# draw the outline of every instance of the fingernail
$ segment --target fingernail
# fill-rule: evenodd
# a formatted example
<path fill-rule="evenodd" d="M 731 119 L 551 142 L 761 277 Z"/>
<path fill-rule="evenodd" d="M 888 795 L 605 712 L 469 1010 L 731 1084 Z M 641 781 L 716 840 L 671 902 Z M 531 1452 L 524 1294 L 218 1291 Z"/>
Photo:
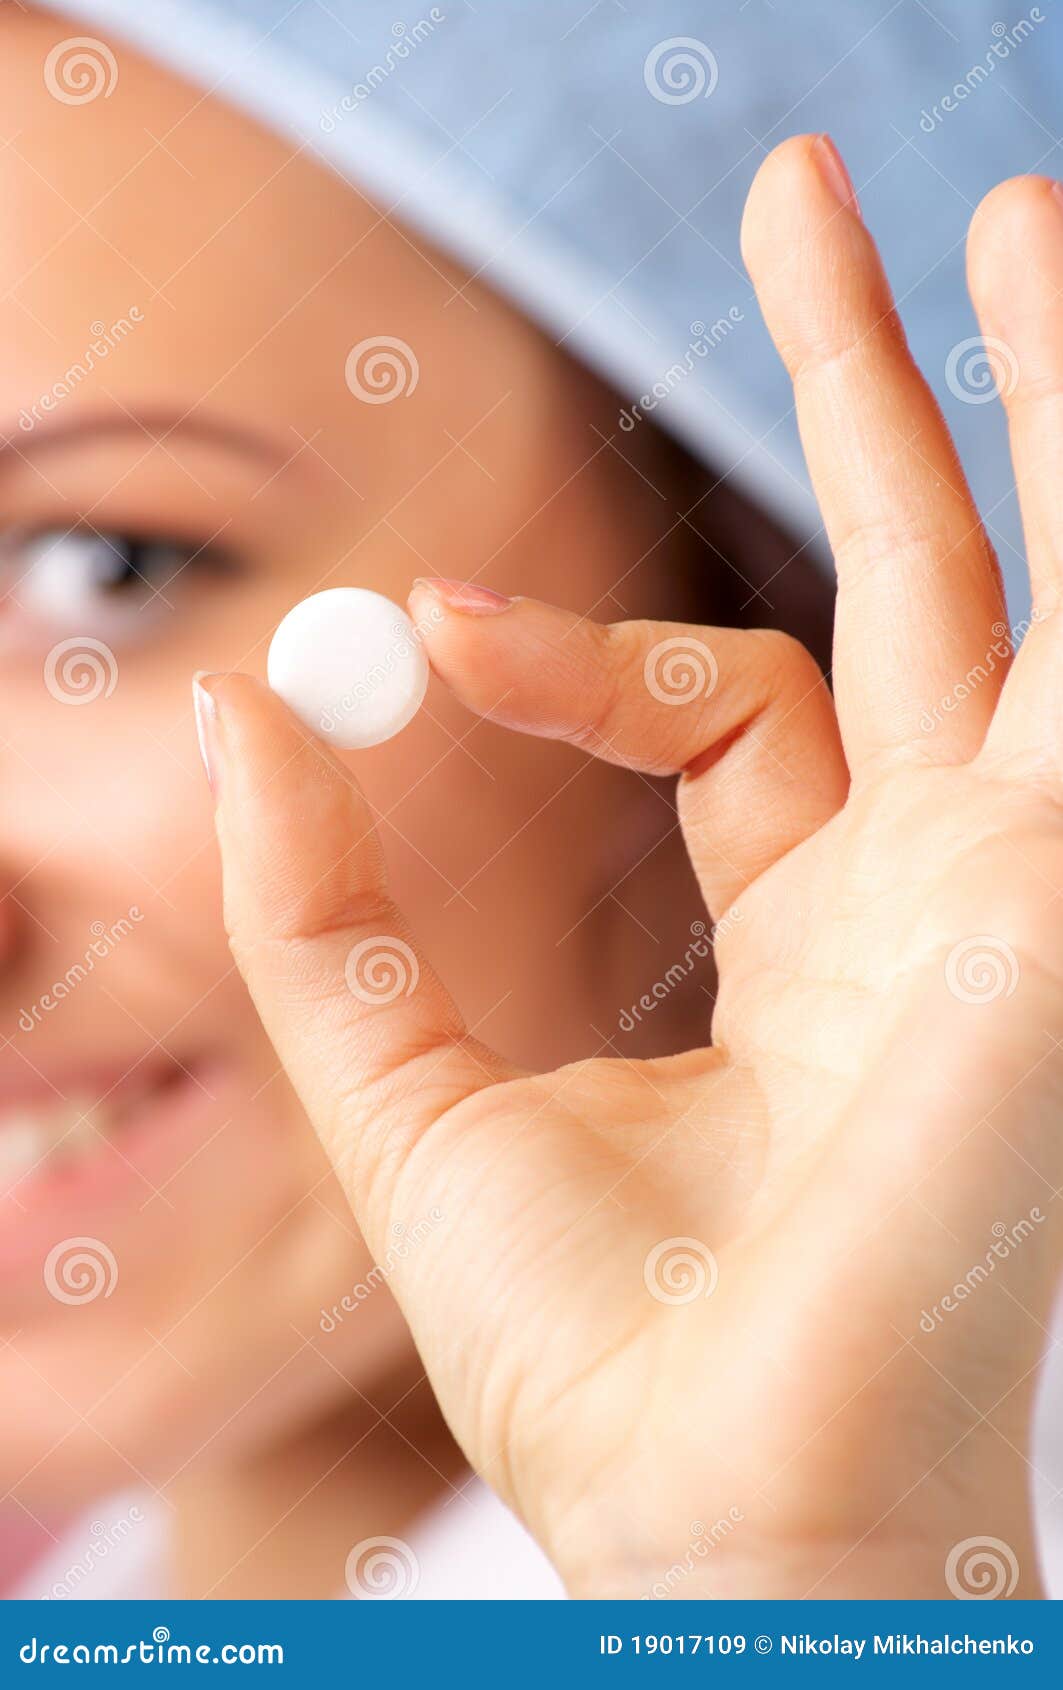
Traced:
<path fill-rule="evenodd" d="M 1063 182 L 1057 180 L 1052 183 L 1052 194 L 1054 198 L 1058 209 L 1063 212 Z"/>
<path fill-rule="evenodd" d="M 830 191 L 842 206 L 852 210 L 862 220 L 862 213 L 850 175 L 835 144 L 829 135 L 822 134 L 816 138 L 813 153 L 823 181 Z"/>
<path fill-rule="evenodd" d="M 476 615 L 496 615 L 508 609 L 517 601 L 488 587 L 476 583 L 462 582 L 446 578 L 416 578 L 414 587 L 423 587 L 433 593 L 451 609 L 460 613 Z"/>
<path fill-rule="evenodd" d="M 192 688 L 196 728 L 200 751 L 212 795 L 217 799 L 220 762 L 218 743 L 218 710 L 216 700 L 209 685 L 219 677 L 215 674 L 199 670 L 193 677 Z"/>

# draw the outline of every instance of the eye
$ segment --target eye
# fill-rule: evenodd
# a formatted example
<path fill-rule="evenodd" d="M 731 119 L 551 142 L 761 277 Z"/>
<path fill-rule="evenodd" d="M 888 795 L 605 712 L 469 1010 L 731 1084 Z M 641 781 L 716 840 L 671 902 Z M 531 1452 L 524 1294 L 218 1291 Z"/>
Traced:
<path fill-rule="evenodd" d="M 74 527 L 29 533 L 10 532 L 0 538 L 5 596 L 15 607 L 49 630 L 68 630 L 122 639 L 146 632 L 175 605 L 174 595 L 187 571 L 222 565 L 226 560 L 204 543 L 186 539 Z"/>

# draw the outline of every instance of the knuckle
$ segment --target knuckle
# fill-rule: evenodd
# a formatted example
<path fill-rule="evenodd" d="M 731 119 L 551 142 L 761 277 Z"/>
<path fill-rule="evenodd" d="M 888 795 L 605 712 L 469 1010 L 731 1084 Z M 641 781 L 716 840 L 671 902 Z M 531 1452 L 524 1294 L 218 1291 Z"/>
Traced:
<path fill-rule="evenodd" d="M 751 636 L 761 647 L 767 658 L 769 674 L 777 680 L 779 688 L 794 681 L 817 678 L 821 676 L 819 665 L 807 647 L 795 636 L 784 630 L 772 628 L 750 630 Z"/>
<path fill-rule="evenodd" d="M 1054 368 L 1031 369 L 1028 365 L 1019 371 L 1014 383 L 1001 387 L 1001 399 L 1014 416 L 1035 416 L 1039 410 L 1046 410 L 1048 421 L 1057 422 L 1060 403 L 1063 398 L 1063 373 Z"/>
<path fill-rule="evenodd" d="M 398 935 L 405 931 L 405 923 L 386 891 L 375 885 L 336 885 L 324 880 L 310 890 L 296 889 L 290 897 L 273 896 L 268 907 L 253 907 L 226 913 L 226 929 L 231 942 L 238 942 L 246 947 L 259 943 L 300 947 L 346 939 L 352 942 L 365 932 L 385 931 Z"/>
<path fill-rule="evenodd" d="M 604 627 L 599 631 L 597 659 L 581 690 L 574 724 L 562 735 L 566 742 L 594 753 L 612 742 L 621 728 L 632 701 L 637 705 L 639 698 L 630 630 L 635 624 L 623 623 Z"/>
<path fill-rule="evenodd" d="M 890 309 L 864 328 L 854 323 L 850 327 L 827 326 L 820 330 L 808 329 L 800 336 L 793 335 L 780 348 L 798 399 L 802 398 L 801 390 L 841 380 L 847 384 L 867 379 L 872 365 L 882 357 L 892 361 L 901 355 L 907 362 L 909 356 L 905 335 L 895 312 Z"/>
<path fill-rule="evenodd" d="M 868 517 L 852 524 L 833 548 L 838 576 L 848 586 L 858 585 L 866 575 L 886 568 L 916 575 L 934 557 L 944 550 L 939 537 L 920 524 L 905 520 L 903 516 L 892 514 L 885 517 Z"/>
<path fill-rule="evenodd" d="M 616 693 L 619 702 L 613 715 L 613 725 L 636 732 L 643 768 L 662 774 L 678 772 L 709 731 L 706 723 L 718 719 L 720 670 L 711 641 L 713 630 L 695 625 L 641 621 L 620 625 L 614 634 Z"/>

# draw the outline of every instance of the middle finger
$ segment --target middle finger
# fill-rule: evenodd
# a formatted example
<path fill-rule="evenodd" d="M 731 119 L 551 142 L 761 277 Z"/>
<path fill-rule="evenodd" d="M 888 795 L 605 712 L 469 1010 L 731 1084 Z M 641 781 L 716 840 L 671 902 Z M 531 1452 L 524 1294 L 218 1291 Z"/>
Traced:
<path fill-rule="evenodd" d="M 999 572 L 939 409 L 908 351 L 875 246 L 862 220 L 840 159 L 828 138 L 807 136 L 784 142 L 761 167 L 750 194 L 743 227 L 743 249 L 767 324 L 793 380 L 798 419 L 809 469 L 836 559 L 839 583 L 834 660 L 835 695 L 846 752 L 855 777 L 885 756 L 912 753 L 940 762 L 972 757 L 983 741 L 1004 673 L 999 648 L 1007 625 Z M 958 695 L 959 684 L 977 668 L 981 682 Z"/>

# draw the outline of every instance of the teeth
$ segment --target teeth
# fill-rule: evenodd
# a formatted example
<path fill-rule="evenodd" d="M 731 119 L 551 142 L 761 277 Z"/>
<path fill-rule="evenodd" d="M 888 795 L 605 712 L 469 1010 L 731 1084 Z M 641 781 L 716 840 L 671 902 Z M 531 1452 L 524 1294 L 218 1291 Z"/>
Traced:
<path fill-rule="evenodd" d="M 35 1167 L 47 1155 L 49 1148 L 49 1137 L 29 1115 L 9 1112 L 0 1117 L 0 1189 L 6 1191 Z"/>
<path fill-rule="evenodd" d="M 103 1110 L 93 1107 L 91 1099 L 72 1097 L 38 1109 L 21 1107 L 0 1112 L 0 1188 L 7 1189 L 47 1160 L 52 1167 L 71 1160 L 82 1160 L 100 1147 Z"/>
<path fill-rule="evenodd" d="M 57 1142 L 57 1147 L 64 1155 L 81 1159 L 95 1150 L 101 1142 L 102 1132 L 101 1122 L 103 1111 L 95 1107 L 87 1100 L 83 1103 L 72 1102 L 68 1107 L 68 1124 L 65 1131 Z"/>

